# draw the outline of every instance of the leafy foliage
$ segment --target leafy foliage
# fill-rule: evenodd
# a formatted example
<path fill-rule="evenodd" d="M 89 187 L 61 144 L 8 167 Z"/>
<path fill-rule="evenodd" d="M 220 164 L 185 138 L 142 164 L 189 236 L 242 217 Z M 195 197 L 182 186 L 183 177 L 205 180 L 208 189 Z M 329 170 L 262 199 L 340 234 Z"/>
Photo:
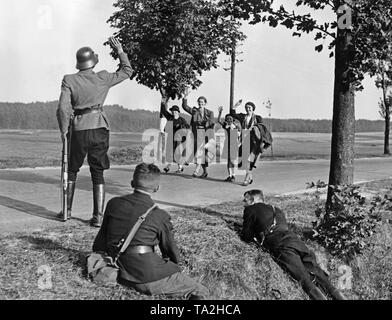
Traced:
<path fill-rule="evenodd" d="M 389 118 L 391 116 L 392 112 L 390 98 L 385 102 L 384 101 L 381 97 L 380 100 L 378 104 L 379 106 L 379 114 L 384 120 L 389 114 Z"/>
<path fill-rule="evenodd" d="M 268 23 L 272 27 L 283 26 L 289 29 L 294 29 L 293 36 L 301 37 L 302 34 L 314 33 L 314 38 L 318 43 L 315 47 L 316 51 L 321 52 L 325 47 L 326 38 L 331 40 L 328 46 L 332 58 L 337 38 L 337 32 L 339 28 L 342 33 L 349 34 L 352 40 L 352 55 L 349 65 L 349 70 L 351 82 L 358 91 L 363 89 L 361 82 L 364 78 L 364 74 L 368 73 L 373 66 L 374 59 L 384 59 L 388 56 L 387 51 L 391 44 L 392 32 L 392 25 L 391 21 L 392 9 L 389 0 L 358 0 L 354 1 L 346 0 L 300 0 L 292 1 L 301 11 L 310 10 L 306 13 L 287 10 L 287 3 L 278 5 L 272 0 L 220 0 L 226 7 L 226 14 L 247 20 L 252 24 L 260 22 Z M 314 12 L 328 10 L 335 13 L 336 19 L 327 22 L 319 21 Z"/>
<path fill-rule="evenodd" d="M 217 60 L 219 53 L 230 53 L 236 41 L 242 41 L 245 37 L 239 30 L 239 24 L 231 18 L 223 18 L 220 13 L 220 9 L 214 1 L 201 0 L 195 1 L 173 0 L 119 0 L 113 5 L 120 10 L 110 17 L 108 21 L 112 27 L 119 30 L 115 33 L 121 41 L 135 71 L 136 81 L 150 88 L 165 91 L 170 98 L 174 99 L 181 96 L 186 86 L 190 86 L 195 90 L 202 82 L 197 78 L 205 71 L 218 67 Z M 112 51 L 113 56 L 117 55 Z"/>
<path fill-rule="evenodd" d="M 329 250 L 331 254 L 350 260 L 357 254 L 361 254 L 366 245 L 365 239 L 373 234 L 381 219 L 380 209 L 388 203 L 391 204 L 390 198 L 382 199 L 375 197 L 370 204 L 366 204 L 366 198 L 361 195 L 358 186 L 348 185 L 350 186 L 332 186 L 333 191 L 330 205 L 327 209 L 323 206 L 318 206 L 316 210 L 317 221 L 312 222 L 315 232 L 315 238 L 318 242 Z"/>

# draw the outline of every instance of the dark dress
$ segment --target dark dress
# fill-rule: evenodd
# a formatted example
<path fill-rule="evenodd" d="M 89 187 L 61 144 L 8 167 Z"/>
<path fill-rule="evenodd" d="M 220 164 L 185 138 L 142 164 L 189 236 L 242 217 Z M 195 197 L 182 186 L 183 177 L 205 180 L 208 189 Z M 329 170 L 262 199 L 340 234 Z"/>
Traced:
<path fill-rule="evenodd" d="M 166 105 L 163 103 L 161 103 L 161 108 L 160 112 L 168 121 L 172 121 L 173 125 L 173 137 L 172 142 L 173 152 L 172 154 L 173 158 L 173 162 L 184 164 L 177 160 L 177 158 L 176 151 L 179 146 L 186 141 L 186 137 L 184 134 L 184 132 L 180 132 L 181 129 L 188 129 L 191 127 L 190 126 L 184 118 L 180 116 L 179 118 L 175 119 L 173 115 L 166 110 Z M 179 156 L 183 155 L 182 153 L 181 155 L 177 155 Z M 189 162 L 187 161 L 189 160 L 185 161 L 183 162 Z"/>
<path fill-rule="evenodd" d="M 230 128 L 228 123 L 225 121 L 219 121 L 222 127 L 225 131 L 225 143 L 223 149 L 223 155 L 228 157 L 227 158 L 227 167 L 230 168 L 234 168 L 235 166 L 234 159 L 235 161 L 238 157 L 238 145 L 240 138 L 238 134 L 239 133 L 241 132 L 241 126 L 239 121 L 235 119 L 234 120 L 233 125 L 234 123 L 235 128 Z M 235 139 L 234 141 L 232 140 Z"/>
<path fill-rule="evenodd" d="M 250 134 L 250 153 L 254 155 L 254 159 L 251 164 L 252 169 L 253 168 L 258 158 L 262 151 L 261 145 L 251 129 L 259 123 L 262 123 L 262 117 L 258 115 L 253 114 L 253 116 L 247 124 L 246 117 L 247 115 L 243 113 L 236 113 L 236 111 L 233 107 L 230 111 L 230 115 L 231 115 L 241 123 L 242 130 L 251 130 L 244 133 L 246 134 Z M 239 152 L 239 156 L 242 157 L 243 145 L 245 140 L 246 140 L 244 135 L 241 136 L 242 143 Z M 244 158 L 241 162 L 243 163 Z"/>

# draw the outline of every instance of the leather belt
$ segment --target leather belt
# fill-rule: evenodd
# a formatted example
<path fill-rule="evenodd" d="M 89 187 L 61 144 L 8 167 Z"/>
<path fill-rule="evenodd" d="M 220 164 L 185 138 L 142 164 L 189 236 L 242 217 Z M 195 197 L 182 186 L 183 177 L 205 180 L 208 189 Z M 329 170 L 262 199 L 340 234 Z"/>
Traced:
<path fill-rule="evenodd" d="M 127 252 L 132 253 L 142 254 L 147 253 L 154 252 L 154 251 L 153 247 L 149 246 L 141 245 L 137 246 L 132 246 L 128 248 Z"/>
<path fill-rule="evenodd" d="M 103 110 L 103 109 L 99 104 L 98 106 L 94 106 L 89 108 L 80 109 L 76 109 L 74 110 L 74 114 L 75 116 L 82 115 L 90 113 L 95 113 L 102 112 Z"/>

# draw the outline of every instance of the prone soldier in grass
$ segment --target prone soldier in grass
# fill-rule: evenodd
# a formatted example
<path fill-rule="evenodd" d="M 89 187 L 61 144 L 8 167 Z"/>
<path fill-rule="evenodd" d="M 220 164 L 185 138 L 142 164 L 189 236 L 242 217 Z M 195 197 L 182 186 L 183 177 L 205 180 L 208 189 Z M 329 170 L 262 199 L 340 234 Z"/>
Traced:
<path fill-rule="evenodd" d="M 123 50 L 121 43 L 115 38 L 111 37 L 109 42 L 115 50 L 120 60 L 120 67 L 115 73 L 110 73 L 105 70 L 96 73 L 92 71 L 98 62 L 98 55 L 89 47 L 81 47 L 76 54 L 77 63 L 76 68 L 80 71 L 75 74 L 65 75 L 62 81 L 60 98 L 58 108 L 56 113 L 62 140 L 69 136 L 68 127 L 71 118 L 73 115 L 72 136 L 70 143 L 70 155 L 68 171 L 67 206 L 67 215 L 70 219 L 77 175 L 84 161 L 86 154 L 90 170 L 93 187 L 93 216 L 90 222 L 91 226 L 99 227 L 102 221 L 105 197 L 105 189 L 104 170 L 110 169 L 109 159 L 107 153 L 109 146 L 109 123 L 103 108 L 104 102 L 110 88 L 132 76 L 133 72 L 126 54 Z M 62 217 L 63 213 L 58 214 Z"/>
<path fill-rule="evenodd" d="M 242 235 L 242 239 L 247 242 L 255 241 L 259 245 L 268 250 L 276 262 L 296 280 L 300 283 L 306 293 L 314 300 L 326 300 L 325 293 L 326 293 L 336 300 L 345 300 L 345 298 L 338 289 L 331 284 L 325 271 L 317 264 L 315 255 L 295 233 L 289 230 L 285 215 L 279 208 L 264 203 L 264 198 L 262 190 L 251 190 L 244 193 L 244 209 Z M 322 292 L 319 287 L 323 288 Z"/>

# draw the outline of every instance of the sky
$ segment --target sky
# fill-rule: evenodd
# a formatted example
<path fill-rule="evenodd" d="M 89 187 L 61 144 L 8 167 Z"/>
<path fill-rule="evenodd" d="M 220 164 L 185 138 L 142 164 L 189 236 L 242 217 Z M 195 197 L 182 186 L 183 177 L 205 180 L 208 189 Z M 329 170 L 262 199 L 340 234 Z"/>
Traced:
<path fill-rule="evenodd" d="M 116 9 L 112 6 L 115 0 L 0 0 L 0 58 L 2 69 L 0 76 L 0 102 L 13 102 L 53 101 L 59 98 L 61 80 L 64 74 L 77 73 L 75 66 L 76 62 L 75 53 L 80 47 L 89 46 L 98 53 L 100 61 L 95 70 L 115 71 L 118 63 L 109 55 L 110 49 L 102 44 L 115 32 L 106 21 Z M 235 100 L 252 101 L 257 105 L 256 113 L 264 117 L 269 117 L 269 110 L 262 104 L 269 99 L 272 104 L 271 117 L 275 118 L 332 119 L 334 66 L 334 60 L 329 58 L 329 51 L 319 53 L 314 50 L 316 43 L 310 35 L 305 35 L 300 38 L 291 36 L 291 32 L 282 27 L 274 29 L 262 24 L 252 26 L 244 23 L 243 30 L 248 37 L 239 49 L 241 62 L 237 64 L 235 83 Z M 222 55 L 219 59 L 219 68 L 204 73 L 200 79 L 203 83 L 198 89 L 190 93 L 188 100 L 191 105 L 196 105 L 197 96 L 207 96 L 209 108 L 217 114 L 218 106 L 224 106 L 228 111 L 229 102 L 230 72 L 223 69 L 230 66 L 229 57 Z M 130 109 L 145 109 L 158 112 L 161 94 L 133 81 L 126 80 L 111 89 L 104 104 L 118 104 Z M 365 90 L 356 95 L 356 119 L 381 119 L 378 113 L 378 102 L 382 93 L 376 88 L 372 79 L 366 79 L 364 82 Z M 323 12 L 319 18 L 328 20 L 332 17 L 331 13 Z M 172 101 L 171 104 L 180 104 L 180 101 Z"/>

